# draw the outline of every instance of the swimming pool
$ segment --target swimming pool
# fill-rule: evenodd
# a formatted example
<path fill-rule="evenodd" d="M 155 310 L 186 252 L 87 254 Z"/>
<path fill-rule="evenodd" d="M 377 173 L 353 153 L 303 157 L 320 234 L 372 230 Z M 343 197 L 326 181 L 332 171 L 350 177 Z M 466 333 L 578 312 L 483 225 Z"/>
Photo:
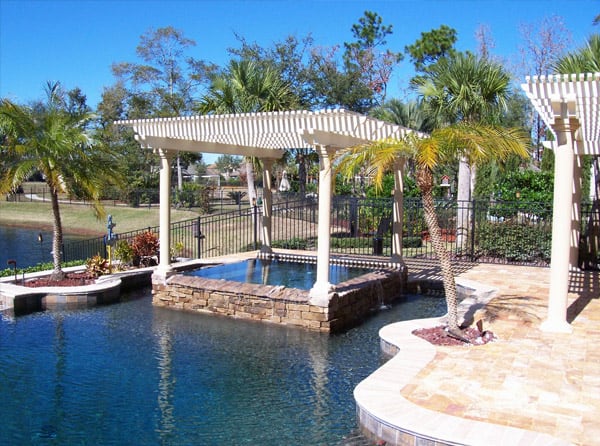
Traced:
<path fill-rule="evenodd" d="M 184 273 L 191 276 L 215 279 L 223 279 L 236 282 L 280 286 L 305 290 L 310 290 L 316 281 L 316 263 L 283 261 L 274 259 L 259 259 L 253 258 L 238 262 L 205 267 Z M 368 268 L 335 264 L 331 264 L 329 270 L 330 276 L 329 284 L 338 284 L 373 271 L 373 268 Z"/>
<path fill-rule="evenodd" d="M 337 335 L 328 335 L 290 327 L 173 311 L 152 306 L 149 289 L 119 304 L 76 311 L 37 313 L 11 320 L 0 320 L 0 443 L 53 445 L 74 444 L 199 445 L 234 444 L 329 445 L 344 444 L 344 438 L 356 430 L 355 406 L 352 392 L 355 386 L 378 367 L 381 360 L 377 332 L 383 325 L 400 320 L 444 314 L 444 298 L 425 296 L 410 296 L 369 319 L 361 326 Z"/>

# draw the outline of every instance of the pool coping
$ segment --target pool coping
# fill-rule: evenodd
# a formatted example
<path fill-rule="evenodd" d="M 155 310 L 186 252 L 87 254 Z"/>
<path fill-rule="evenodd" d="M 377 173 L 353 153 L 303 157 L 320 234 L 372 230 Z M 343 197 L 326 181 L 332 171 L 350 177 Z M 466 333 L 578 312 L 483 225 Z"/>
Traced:
<path fill-rule="evenodd" d="M 438 349 L 431 343 L 412 334 L 415 329 L 434 327 L 444 322 L 444 317 L 403 321 L 386 325 L 379 332 L 382 351 L 393 356 L 383 365 L 368 377 L 358 384 L 354 391 L 358 420 L 361 430 L 368 436 L 391 445 L 415 444 L 436 446 L 441 445 L 495 445 L 560 446 L 572 444 L 550 435 L 528 430 L 454 416 L 424 408 L 406 399 L 401 392 L 406 385 L 435 358 Z M 457 287 L 464 298 L 459 306 L 459 312 L 463 314 L 471 314 L 491 300 L 497 291 L 479 282 L 457 279 Z"/>

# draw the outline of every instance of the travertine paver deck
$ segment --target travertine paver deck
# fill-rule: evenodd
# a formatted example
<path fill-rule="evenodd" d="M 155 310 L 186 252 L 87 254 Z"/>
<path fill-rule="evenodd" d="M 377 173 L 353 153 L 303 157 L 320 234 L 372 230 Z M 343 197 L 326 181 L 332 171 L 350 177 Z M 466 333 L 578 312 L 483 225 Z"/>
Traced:
<path fill-rule="evenodd" d="M 457 265 L 457 278 L 487 284 L 499 290 L 484 311 L 485 317 L 484 328 L 493 331 L 498 338 L 497 342 L 477 347 L 438 347 L 434 359 L 401 389 L 404 398 L 420 407 L 466 419 L 476 420 L 540 432 L 579 445 L 600 445 L 600 281 L 598 273 L 584 272 L 571 274 L 569 318 L 573 328 L 572 334 L 543 333 L 538 327 L 545 317 L 550 278 L 550 268 L 479 264 L 475 265 Z M 436 266 L 428 262 L 407 260 L 410 278 L 435 277 Z"/>

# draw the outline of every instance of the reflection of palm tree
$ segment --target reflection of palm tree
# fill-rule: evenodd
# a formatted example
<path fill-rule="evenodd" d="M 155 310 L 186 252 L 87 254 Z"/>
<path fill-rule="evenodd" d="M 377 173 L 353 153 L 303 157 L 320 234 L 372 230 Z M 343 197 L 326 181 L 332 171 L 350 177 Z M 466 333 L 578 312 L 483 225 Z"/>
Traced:
<path fill-rule="evenodd" d="M 232 60 L 224 73 L 212 79 L 208 92 L 202 98 L 198 107 L 200 113 L 244 113 L 278 111 L 293 108 L 296 103 L 296 99 L 288 83 L 284 82 L 279 73 L 273 68 L 260 67 L 252 61 L 238 61 Z M 249 202 L 256 198 L 254 184 L 254 158 L 247 157 L 246 162 Z"/>
<path fill-rule="evenodd" d="M 340 152 L 339 169 L 350 177 L 359 169 L 368 166 L 369 173 L 373 175 L 375 185 L 381 189 L 384 173 L 398 164 L 399 160 L 409 158 L 415 161 L 417 173 L 416 178 L 417 185 L 421 191 L 425 218 L 429 230 L 432 246 L 440 263 L 448 312 L 448 325 L 450 330 L 458 332 L 457 292 L 449 254 L 444 245 L 437 217 L 433 194 L 434 181 L 433 170 L 437 165 L 454 160 L 459 156 L 466 156 L 474 165 L 492 159 L 504 159 L 513 154 L 527 156 L 527 136 L 520 131 L 473 124 L 458 124 L 442 129 L 436 130 L 428 137 L 421 138 L 413 133 L 402 140 L 389 140 L 356 147 Z"/>
<path fill-rule="evenodd" d="M 160 410 L 160 434 L 164 437 L 163 441 L 168 440 L 175 427 L 174 406 L 173 402 L 175 385 L 175 379 L 172 374 L 172 358 L 173 354 L 172 337 L 167 324 L 161 323 L 161 327 L 157 327 L 158 344 L 159 378 L 157 398 L 158 396 L 158 406 Z"/>

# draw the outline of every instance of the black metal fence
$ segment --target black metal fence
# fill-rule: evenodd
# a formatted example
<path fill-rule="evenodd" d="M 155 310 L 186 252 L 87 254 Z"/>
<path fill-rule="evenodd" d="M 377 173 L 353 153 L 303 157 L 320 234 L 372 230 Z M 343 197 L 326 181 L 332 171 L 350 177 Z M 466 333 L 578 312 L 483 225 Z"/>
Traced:
<path fill-rule="evenodd" d="M 550 260 L 552 225 L 552 207 L 550 203 L 473 201 L 463 202 L 441 200 L 436 202 L 437 214 L 446 248 L 454 258 L 467 261 L 538 265 L 548 265 Z M 236 211 L 199 217 L 171 224 L 171 255 L 175 257 L 192 258 L 212 257 L 259 249 L 261 242 L 262 206 L 241 207 Z M 343 197 L 333 197 L 331 209 L 331 251 L 336 254 L 390 256 L 392 241 L 392 199 L 378 199 Z M 318 235 L 318 204 L 316 199 L 297 199 L 287 196 L 277 196 L 273 206 L 271 233 L 273 247 L 278 248 L 316 250 Z M 435 258 L 424 217 L 420 199 L 405 199 L 403 210 L 403 257 Z M 83 259 L 96 254 L 106 255 L 106 244 L 103 237 L 65 243 L 64 260 Z M 588 229 L 591 212 L 591 206 L 582 206 L 581 213 L 583 242 Z M 129 241 L 139 233 L 149 230 L 158 234 L 158 227 L 151 227 L 118 235 L 118 239 Z"/>

